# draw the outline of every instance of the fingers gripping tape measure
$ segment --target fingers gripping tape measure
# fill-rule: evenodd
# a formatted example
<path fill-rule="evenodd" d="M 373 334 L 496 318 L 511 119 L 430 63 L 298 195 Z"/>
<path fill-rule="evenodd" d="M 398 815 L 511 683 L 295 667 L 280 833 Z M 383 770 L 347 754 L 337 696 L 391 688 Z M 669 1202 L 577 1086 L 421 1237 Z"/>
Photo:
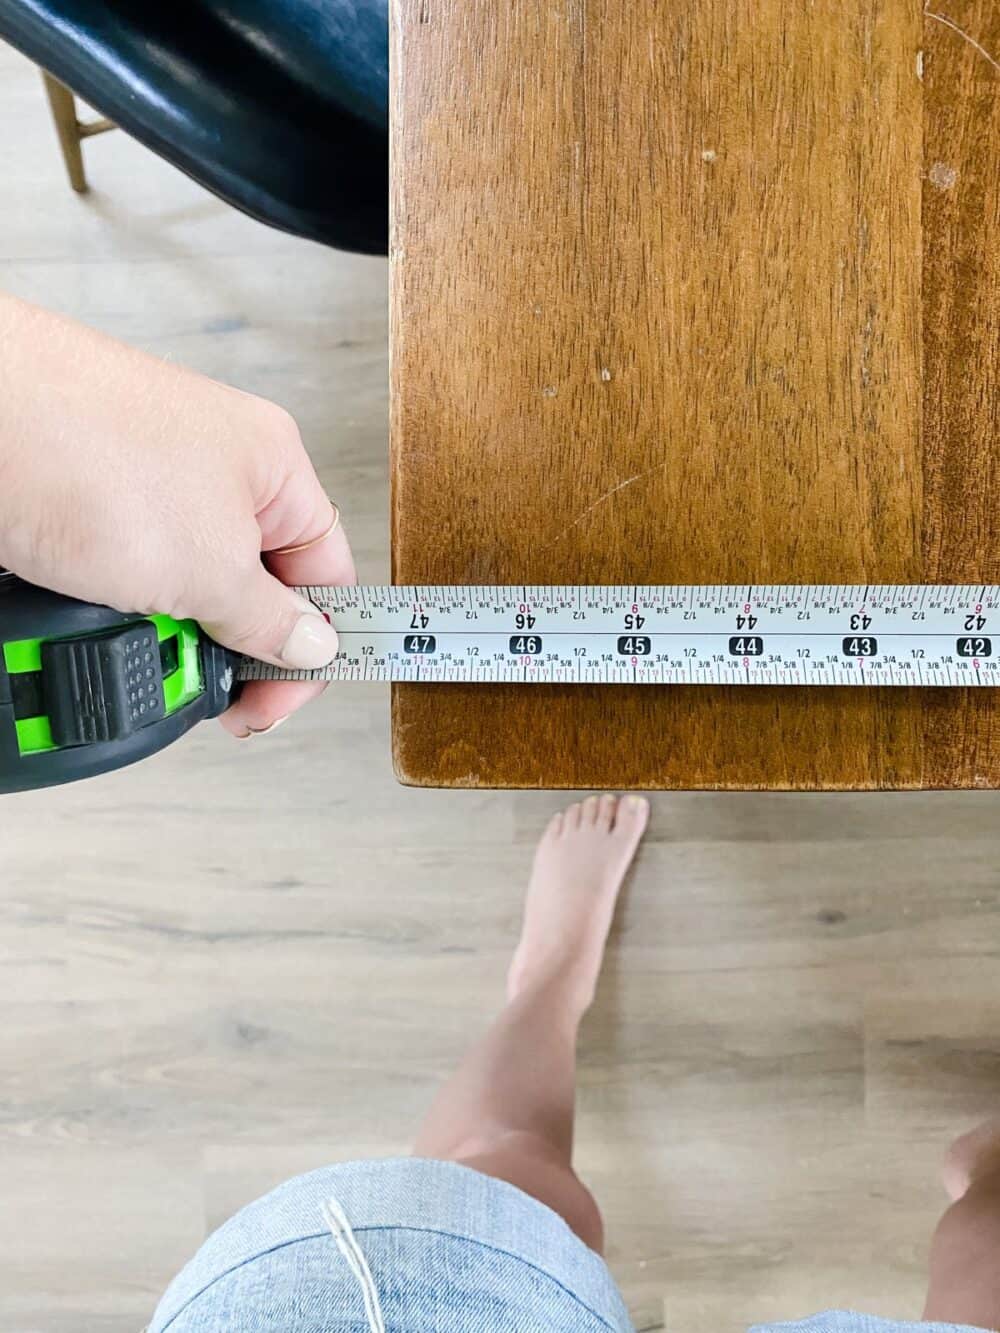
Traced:
<path fill-rule="evenodd" d="M 195 622 L 122 613 L 68 599 L 0 573 L 0 792 L 46 786 L 118 768 L 163 748 L 200 720 L 224 712 L 243 681 L 316 678 L 337 681 L 380 681 L 692 686 L 886 686 L 987 687 L 1000 685 L 1000 587 L 993 585 L 779 585 L 313 587 L 300 589 L 338 629 L 341 650 L 330 666 L 314 673 L 289 671 L 234 655 L 211 640 Z"/>

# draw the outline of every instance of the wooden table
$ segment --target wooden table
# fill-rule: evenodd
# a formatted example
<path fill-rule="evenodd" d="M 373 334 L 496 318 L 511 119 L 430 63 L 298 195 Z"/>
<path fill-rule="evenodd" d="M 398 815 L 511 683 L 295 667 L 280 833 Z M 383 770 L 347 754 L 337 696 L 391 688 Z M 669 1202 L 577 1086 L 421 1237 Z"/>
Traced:
<path fill-rule="evenodd" d="M 393 575 L 404 583 L 611 583 L 1000 582 L 1000 7 L 992 0 L 860 0 L 679 0 L 396 0 L 394 21 L 393 324 Z M 406 686 L 394 693 L 394 760 L 403 782 L 440 786 L 792 788 L 993 787 L 1000 781 L 999 699 L 986 692 Z"/>

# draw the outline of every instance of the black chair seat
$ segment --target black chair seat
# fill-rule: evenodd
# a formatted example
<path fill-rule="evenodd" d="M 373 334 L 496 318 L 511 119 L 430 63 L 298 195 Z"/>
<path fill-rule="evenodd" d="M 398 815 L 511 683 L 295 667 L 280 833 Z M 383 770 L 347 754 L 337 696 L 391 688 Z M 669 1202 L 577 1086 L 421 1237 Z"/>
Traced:
<path fill-rule="evenodd" d="M 365 253 L 386 253 L 388 232 L 387 0 L 169 0 L 0 0 L 0 34 L 140 141 L 234 206 L 272 226 L 337 247 Z"/>

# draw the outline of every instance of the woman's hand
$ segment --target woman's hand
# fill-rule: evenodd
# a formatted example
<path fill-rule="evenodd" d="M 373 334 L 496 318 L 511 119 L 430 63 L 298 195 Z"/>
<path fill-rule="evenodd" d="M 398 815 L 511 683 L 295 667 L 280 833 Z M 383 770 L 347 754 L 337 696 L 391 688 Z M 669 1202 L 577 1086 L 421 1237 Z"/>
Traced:
<path fill-rule="evenodd" d="M 350 584 L 356 580 L 352 557 L 342 524 L 309 549 L 282 555 L 267 553 L 311 542 L 329 530 L 333 513 L 289 414 L 271 403 L 129 348 L 82 325 L 0 295 L 0 563 L 30 582 L 126 612 L 161 613 L 198 620 L 210 635 L 230 648 L 278 665 L 302 669 L 324 666 L 336 654 L 336 632 L 286 585 Z M 267 729 L 323 688 L 312 682 L 253 682 L 222 720 L 229 730 L 242 737 Z"/>

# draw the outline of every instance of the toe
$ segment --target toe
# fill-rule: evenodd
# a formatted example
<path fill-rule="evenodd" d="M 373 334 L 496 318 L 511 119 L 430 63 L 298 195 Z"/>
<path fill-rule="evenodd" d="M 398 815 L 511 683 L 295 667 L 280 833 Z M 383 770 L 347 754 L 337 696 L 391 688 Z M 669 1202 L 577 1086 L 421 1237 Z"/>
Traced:
<path fill-rule="evenodd" d="M 606 794 L 600 797 L 597 818 L 597 826 L 601 831 L 606 833 L 610 831 L 613 825 L 617 801 L 614 795 Z"/>
<path fill-rule="evenodd" d="M 629 795 L 620 799 L 617 804 L 615 820 L 615 832 L 628 841 L 638 842 L 645 830 L 649 816 L 649 802 L 644 797 Z"/>
<path fill-rule="evenodd" d="M 599 811 L 599 799 L 595 796 L 589 796 L 583 803 L 581 814 L 581 827 L 593 827 L 597 822 Z"/>
<path fill-rule="evenodd" d="M 550 839 L 554 839 L 559 837 L 562 831 L 564 818 L 563 812 L 560 811 L 553 815 L 548 824 L 545 831 L 544 837 Z"/>
<path fill-rule="evenodd" d="M 574 803 L 567 808 L 563 816 L 563 832 L 570 833 L 576 830 L 580 827 L 582 807 L 580 803 Z"/>

